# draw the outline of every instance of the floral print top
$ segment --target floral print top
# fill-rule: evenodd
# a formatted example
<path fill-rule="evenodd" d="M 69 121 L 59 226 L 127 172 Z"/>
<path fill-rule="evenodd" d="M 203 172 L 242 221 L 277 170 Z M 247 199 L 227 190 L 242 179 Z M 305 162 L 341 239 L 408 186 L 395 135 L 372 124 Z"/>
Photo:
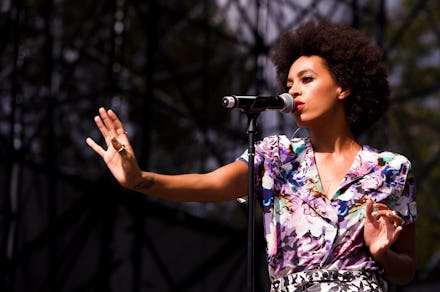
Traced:
<path fill-rule="evenodd" d="M 371 257 L 363 239 L 363 226 L 365 215 L 365 202 L 369 198 L 376 202 L 385 204 L 403 218 L 405 225 L 415 222 L 417 217 L 415 195 L 415 186 L 411 171 L 411 164 L 404 156 L 389 152 L 380 152 L 368 146 L 363 145 L 345 177 L 341 182 L 336 192 L 330 200 L 323 194 L 315 160 L 313 148 L 309 138 L 295 138 L 291 140 L 285 136 L 269 136 L 255 145 L 255 169 L 257 176 L 257 196 L 262 207 L 269 273 L 272 281 L 292 273 L 308 270 L 326 269 L 333 270 L 367 270 L 377 272 L 381 269 Z M 248 161 L 248 155 L 246 150 L 239 160 Z"/>

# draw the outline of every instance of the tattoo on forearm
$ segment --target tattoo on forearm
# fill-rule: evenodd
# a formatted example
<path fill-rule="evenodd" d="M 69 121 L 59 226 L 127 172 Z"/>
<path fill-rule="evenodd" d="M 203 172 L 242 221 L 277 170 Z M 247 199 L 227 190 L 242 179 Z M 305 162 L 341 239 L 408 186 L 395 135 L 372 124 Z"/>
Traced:
<path fill-rule="evenodd" d="M 153 175 L 147 178 L 146 179 L 146 180 L 139 183 L 134 186 L 134 189 L 139 191 L 140 190 L 146 190 L 153 186 L 155 182 L 154 177 Z"/>

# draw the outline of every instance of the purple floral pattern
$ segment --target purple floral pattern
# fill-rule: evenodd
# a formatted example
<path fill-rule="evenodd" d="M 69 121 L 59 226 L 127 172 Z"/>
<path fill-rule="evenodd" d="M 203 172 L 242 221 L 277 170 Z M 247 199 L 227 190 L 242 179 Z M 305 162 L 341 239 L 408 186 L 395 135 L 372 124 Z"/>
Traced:
<path fill-rule="evenodd" d="M 335 194 L 329 199 L 323 195 L 314 156 L 313 148 L 308 138 L 295 138 L 291 140 L 285 136 L 270 136 L 256 144 L 255 159 L 255 167 L 257 171 L 257 195 L 262 207 L 269 271 L 272 281 L 296 272 L 324 269 L 333 270 L 362 270 L 376 272 L 380 269 L 370 256 L 363 240 L 363 226 L 365 215 L 365 203 L 368 198 L 385 204 L 403 218 L 405 224 L 414 223 L 417 217 L 414 180 L 411 174 L 411 164 L 404 156 L 389 152 L 380 152 L 368 146 L 363 146 Z M 246 151 L 239 159 L 247 161 Z"/>

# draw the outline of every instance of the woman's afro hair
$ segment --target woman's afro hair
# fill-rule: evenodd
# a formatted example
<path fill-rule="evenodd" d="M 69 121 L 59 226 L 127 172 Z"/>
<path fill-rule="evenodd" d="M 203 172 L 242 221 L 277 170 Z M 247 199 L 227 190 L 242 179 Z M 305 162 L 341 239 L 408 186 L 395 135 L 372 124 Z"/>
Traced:
<path fill-rule="evenodd" d="M 273 51 L 272 60 L 276 68 L 277 76 L 281 91 L 286 91 L 286 82 L 289 70 L 294 61 L 302 56 L 321 56 L 326 62 L 329 70 L 336 81 L 344 90 L 351 90 L 351 94 L 345 99 L 345 106 L 348 123 L 354 135 L 358 135 L 367 129 L 382 116 L 389 106 L 389 97 L 390 93 L 386 70 L 381 49 L 366 36 L 359 31 L 347 25 L 331 23 L 325 19 L 318 22 L 309 21 L 293 31 L 289 30 L 281 34 L 280 41 Z"/>

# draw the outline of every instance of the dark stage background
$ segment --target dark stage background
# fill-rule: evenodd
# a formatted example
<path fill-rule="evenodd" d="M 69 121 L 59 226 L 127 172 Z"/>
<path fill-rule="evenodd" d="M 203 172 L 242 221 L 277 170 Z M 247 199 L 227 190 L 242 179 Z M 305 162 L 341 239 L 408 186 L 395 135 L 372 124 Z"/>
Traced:
<path fill-rule="evenodd" d="M 362 30 L 383 48 L 390 70 L 393 104 L 390 112 L 361 140 L 373 146 L 403 153 L 413 162 L 418 184 L 418 272 L 414 283 L 405 287 L 392 287 L 393 291 L 435 291 L 439 290 L 440 232 L 439 216 L 440 160 L 440 1 L 332 0 L 328 1 L 232 0 L 145 1 L 131 0 L 27 0 L 1 0 L 0 8 L 0 290 L 21 292 L 126 291 L 246 291 L 246 207 L 235 202 L 215 203 L 173 203 L 126 191 L 117 185 L 100 159 L 85 144 L 86 136 L 101 139 L 93 121 L 99 106 L 112 107 L 125 123 L 142 168 L 165 173 L 206 172 L 234 159 L 247 148 L 246 118 L 240 111 L 221 108 L 221 97 L 232 94 L 274 94 L 276 90 L 273 68 L 270 62 L 270 49 L 282 30 L 293 28 L 311 18 L 328 18 L 334 21 L 344 21 Z M 294 134 L 296 127 L 291 117 L 274 112 L 265 112 L 258 119 L 259 136 L 275 133 Z M 260 218 L 257 213 L 256 255 L 256 291 L 269 291 Z"/>

